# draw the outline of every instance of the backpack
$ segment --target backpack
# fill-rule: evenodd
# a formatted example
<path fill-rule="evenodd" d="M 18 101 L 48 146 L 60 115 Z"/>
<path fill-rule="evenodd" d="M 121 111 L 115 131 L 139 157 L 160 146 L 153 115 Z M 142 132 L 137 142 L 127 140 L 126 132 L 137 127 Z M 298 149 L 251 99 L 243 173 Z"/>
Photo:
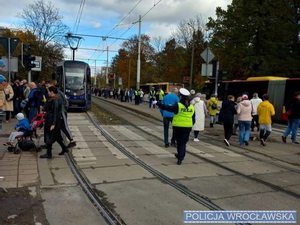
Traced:
<path fill-rule="evenodd" d="M 213 103 L 211 106 L 211 107 L 213 110 L 217 109 L 217 104 Z"/>

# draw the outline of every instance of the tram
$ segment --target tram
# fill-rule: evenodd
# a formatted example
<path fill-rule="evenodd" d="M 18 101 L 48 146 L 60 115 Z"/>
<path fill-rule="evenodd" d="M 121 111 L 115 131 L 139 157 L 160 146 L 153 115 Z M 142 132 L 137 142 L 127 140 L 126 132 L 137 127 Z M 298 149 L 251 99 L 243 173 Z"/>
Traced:
<path fill-rule="evenodd" d="M 80 61 L 76 61 L 66 60 L 57 65 L 56 72 L 56 80 L 60 88 L 64 93 L 68 99 L 69 109 L 77 109 L 85 111 L 91 108 L 91 71 L 89 66 L 87 63 Z"/>
<path fill-rule="evenodd" d="M 281 121 L 287 105 L 293 97 L 293 96 L 296 91 L 300 91 L 300 78 L 277 77 L 271 76 L 263 76 L 261 77 L 250 77 L 245 80 L 241 80 L 221 81 L 218 85 L 218 98 L 222 99 L 226 99 L 226 96 L 230 95 L 234 95 L 236 97 L 240 96 L 244 93 L 248 94 L 250 99 L 254 92 L 259 94 L 260 97 L 267 92 L 270 97 L 270 100 L 275 108 L 276 114 L 274 120 Z M 213 93 L 214 89 L 214 82 L 207 82 L 204 87 L 203 92 L 209 96 Z"/>
<path fill-rule="evenodd" d="M 151 88 L 154 87 L 156 91 L 159 87 L 160 88 L 166 93 L 169 93 L 173 88 L 177 88 L 179 89 L 183 87 L 184 87 L 184 85 L 179 83 L 163 82 L 160 82 L 156 83 L 151 83 L 141 84 L 140 87 L 145 93 L 149 93 Z"/>

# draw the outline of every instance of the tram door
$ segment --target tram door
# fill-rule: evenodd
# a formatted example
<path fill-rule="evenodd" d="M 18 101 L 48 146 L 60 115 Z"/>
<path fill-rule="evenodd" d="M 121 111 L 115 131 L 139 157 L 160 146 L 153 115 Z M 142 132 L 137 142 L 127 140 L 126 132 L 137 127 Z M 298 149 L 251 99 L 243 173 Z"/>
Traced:
<path fill-rule="evenodd" d="M 274 105 L 275 111 L 275 117 L 273 117 L 277 120 L 279 120 L 281 119 L 281 115 L 283 108 L 285 96 L 285 94 L 286 80 L 273 80 L 275 81 L 270 80 L 268 86 L 268 93 L 270 98 L 270 102 Z"/>

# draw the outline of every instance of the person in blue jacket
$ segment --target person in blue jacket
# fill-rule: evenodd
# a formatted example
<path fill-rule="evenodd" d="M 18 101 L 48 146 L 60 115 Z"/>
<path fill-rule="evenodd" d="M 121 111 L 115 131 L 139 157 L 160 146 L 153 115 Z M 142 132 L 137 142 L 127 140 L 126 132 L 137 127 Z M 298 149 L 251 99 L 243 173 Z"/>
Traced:
<path fill-rule="evenodd" d="M 10 137 L 9 135 L 8 142 L 4 145 L 8 145 L 13 146 L 14 140 L 15 142 L 16 137 L 24 135 L 24 133 L 28 132 L 32 130 L 29 122 L 27 118 L 26 119 L 23 113 L 18 113 L 16 116 L 18 122 L 15 127 L 15 129 L 16 131 L 11 132 Z"/>
<path fill-rule="evenodd" d="M 174 114 L 173 112 L 170 112 L 166 110 L 162 110 L 162 109 L 160 110 L 163 117 L 164 135 L 164 143 L 166 148 L 170 146 L 169 141 L 169 124 L 172 122 Z M 177 105 L 177 104 L 179 101 L 180 100 L 178 96 L 178 90 L 179 89 L 175 88 L 171 92 L 164 96 L 162 103 L 164 105 L 170 106 Z M 176 146 L 174 133 L 174 129 L 173 131 L 171 141 L 171 146 Z"/>

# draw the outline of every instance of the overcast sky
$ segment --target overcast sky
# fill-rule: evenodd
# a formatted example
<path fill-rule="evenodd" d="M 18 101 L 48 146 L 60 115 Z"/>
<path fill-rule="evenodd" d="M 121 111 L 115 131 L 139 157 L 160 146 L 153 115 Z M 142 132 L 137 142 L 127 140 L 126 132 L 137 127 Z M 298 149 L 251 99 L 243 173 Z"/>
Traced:
<path fill-rule="evenodd" d="M 85 34 L 89 34 L 128 38 L 138 33 L 138 24 L 134 25 L 129 31 L 128 28 L 132 26 L 132 23 L 138 20 L 138 15 L 143 15 L 152 8 L 152 10 L 143 18 L 142 25 L 142 33 L 148 34 L 151 38 L 160 36 L 167 39 L 176 28 L 180 21 L 184 19 L 194 18 L 199 14 L 206 21 L 208 17 L 215 17 L 215 10 L 217 6 L 224 8 L 231 3 L 231 0 L 86 0 L 77 33 Z M 0 0 L 1 11 L 0 12 L 0 26 L 11 27 L 20 27 L 21 21 L 17 16 L 27 5 L 35 1 L 29 0 Z M 70 27 L 70 31 L 74 32 L 74 27 L 75 21 L 81 0 L 53 0 L 52 2 L 55 7 L 59 9 L 60 13 L 63 17 L 63 22 Z M 81 43 L 81 47 L 90 48 L 97 48 L 102 49 L 108 47 L 113 50 L 117 50 L 122 41 L 109 40 L 105 41 L 93 38 L 85 38 Z M 80 58 L 89 59 L 106 60 L 106 53 L 90 51 L 78 50 L 76 57 Z M 126 17 L 119 26 L 113 29 L 124 17 Z M 70 51 L 66 49 L 66 56 L 71 57 Z M 105 63 L 97 60 L 97 66 Z M 109 59 L 116 53 L 111 52 Z M 129 13 L 134 8 L 130 15 Z"/>

